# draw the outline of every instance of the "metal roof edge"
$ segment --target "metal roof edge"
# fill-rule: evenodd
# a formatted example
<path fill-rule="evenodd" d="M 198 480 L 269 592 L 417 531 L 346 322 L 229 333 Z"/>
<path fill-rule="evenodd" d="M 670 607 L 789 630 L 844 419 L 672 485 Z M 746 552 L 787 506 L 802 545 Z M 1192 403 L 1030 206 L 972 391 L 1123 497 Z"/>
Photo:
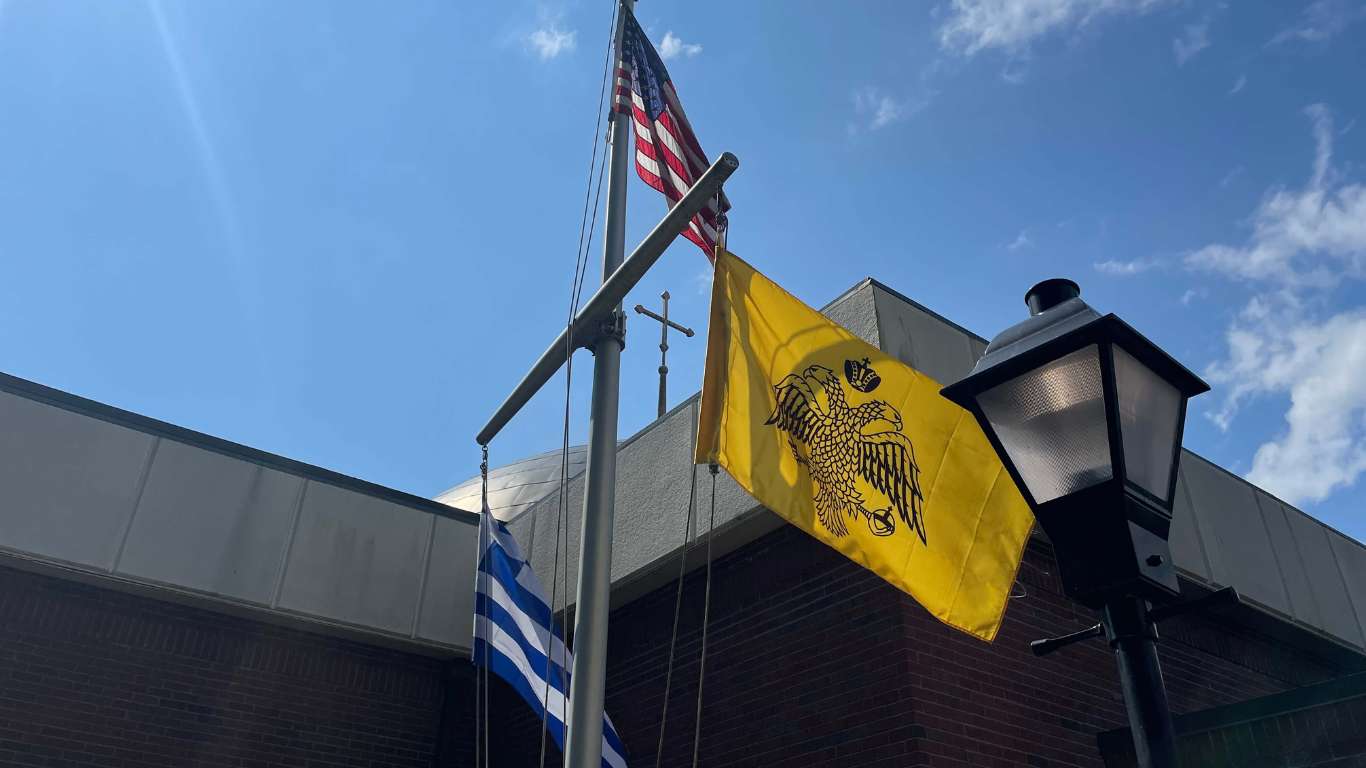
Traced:
<path fill-rule="evenodd" d="M 138 431 L 166 438 L 225 455 L 403 505 L 462 522 L 477 524 L 479 517 L 477 513 L 452 507 L 433 500 L 220 438 L 79 396 L 6 373 L 0 372 L 0 390 L 61 409 Z"/>
<path fill-rule="evenodd" d="M 1285 508 L 1309 519 L 1318 525 L 1339 535 L 1350 544 L 1366 551 L 1366 544 L 1328 524 L 1311 514 L 1288 502 L 1266 489 L 1236 474 L 1230 470 L 1200 454 L 1183 447 L 1182 453 L 1191 455 L 1235 481 L 1264 494 L 1281 504 Z"/>

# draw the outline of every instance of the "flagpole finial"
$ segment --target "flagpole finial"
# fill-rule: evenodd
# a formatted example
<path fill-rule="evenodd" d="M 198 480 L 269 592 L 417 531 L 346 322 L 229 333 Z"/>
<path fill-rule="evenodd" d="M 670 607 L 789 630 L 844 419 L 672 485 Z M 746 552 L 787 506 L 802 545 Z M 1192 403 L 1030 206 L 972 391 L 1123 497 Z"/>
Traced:
<path fill-rule="evenodd" d="M 481 512 L 486 512 L 488 509 L 487 495 L 488 487 L 488 448 L 487 444 L 481 444 L 481 453 L 482 453 L 480 466 L 481 484 L 481 501 L 482 503 Z"/>

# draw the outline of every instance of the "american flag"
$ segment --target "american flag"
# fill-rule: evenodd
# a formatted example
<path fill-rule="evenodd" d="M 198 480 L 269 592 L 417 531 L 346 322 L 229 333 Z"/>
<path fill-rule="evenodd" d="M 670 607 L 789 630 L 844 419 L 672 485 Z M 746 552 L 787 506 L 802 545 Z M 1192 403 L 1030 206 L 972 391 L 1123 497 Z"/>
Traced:
<path fill-rule="evenodd" d="M 639 176 L 648 184 L 665 195 L 672 207 L 710 165 L 683 111 L 668 73 L 661 59 L 632 15 L 627 13 L 623 23 L 622 58 L 617 67 L 614 111 L 632 115 L 636 138 L 636 166 Z M 681 234 L 703 249 L 709 259 L 713 259 L 719 230 L 724 228 L 724 214 L 731 206 L 722 193 L 719 200 L 712 199 Z"/>

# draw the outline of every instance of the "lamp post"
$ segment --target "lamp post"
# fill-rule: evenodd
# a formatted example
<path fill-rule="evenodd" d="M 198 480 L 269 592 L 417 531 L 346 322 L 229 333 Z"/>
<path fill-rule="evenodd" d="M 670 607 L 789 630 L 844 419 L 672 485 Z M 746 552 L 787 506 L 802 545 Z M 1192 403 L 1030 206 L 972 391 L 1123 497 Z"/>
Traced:
<path fill-rule="evenodd" d="M 1177 467 L 1187 400 L 1209 389 L 1202 380 L 1113 314 L 1102 316 L 1082 300 L 1076 282 L 1056 278 L 1039 283 L 1025 295 L 1031 316 L 995 337 L 968 376 L 944 388 L 941 394 L 973 413 L 1053 545 L 1066 595 L 1101 612 L 1104 633 L 1115 652 L 1140 767 L 1167 768 L 1175 765 L 1175 748 L 1170 714 L 1155 646 L 1157 634 L 1150 601 L 1171 601 L 1180 591 L 1168 544 Z M 1067 641 L 1100 633 L 1098 629 L 1063 639 Z"/>

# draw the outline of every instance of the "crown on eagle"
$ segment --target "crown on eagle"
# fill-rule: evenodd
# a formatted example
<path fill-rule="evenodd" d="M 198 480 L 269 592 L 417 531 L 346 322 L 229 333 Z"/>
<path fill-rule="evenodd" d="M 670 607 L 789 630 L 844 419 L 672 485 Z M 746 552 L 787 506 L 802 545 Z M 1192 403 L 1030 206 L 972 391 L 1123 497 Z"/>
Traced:
<path fill-rule="evenodd" d="M 861 361 L 845 360 L 844 369 L 846 378 L 854 389 L 866 393 L 873 391 L 880 384 L 881 378 L 869 364 L 869 359 L 865 357 Z"/>

